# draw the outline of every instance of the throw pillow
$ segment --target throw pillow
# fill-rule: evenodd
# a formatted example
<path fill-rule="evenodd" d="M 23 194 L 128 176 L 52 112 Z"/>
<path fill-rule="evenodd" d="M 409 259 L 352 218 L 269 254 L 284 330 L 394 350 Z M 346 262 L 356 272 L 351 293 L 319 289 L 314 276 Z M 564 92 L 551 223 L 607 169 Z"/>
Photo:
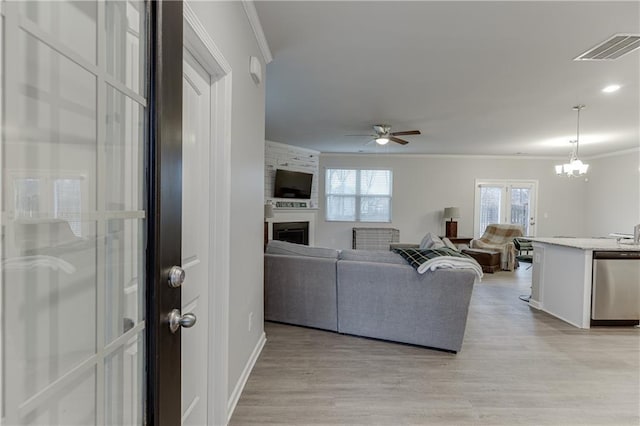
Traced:
<path fill-rule="evenodd" d="M 446 247 L 450 248 L 456 251 L 460 251 L 459 250 L 449 239 L 445 237 L 442 240 Z"/>
<path fill-rule="evenodd" d="M 429 233 L 427 233 L 420 243 L 420 249 L 437 249 L 444 248 L 445 246 L 444 242 L 438 237 Z"/>

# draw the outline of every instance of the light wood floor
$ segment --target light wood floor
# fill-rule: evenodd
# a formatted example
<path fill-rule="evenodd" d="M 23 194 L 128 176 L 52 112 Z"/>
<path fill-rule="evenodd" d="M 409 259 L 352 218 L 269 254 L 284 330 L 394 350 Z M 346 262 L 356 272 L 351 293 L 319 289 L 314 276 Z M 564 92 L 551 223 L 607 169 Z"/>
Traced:
<path fill-rule="evenodd" d="M 517 297 L 528 292 L 532 273 L 522 268 L 515 273 L 503 272 L 488 274 L 474 289 L 463 347 L 457 355 L 416 347 L 342 335 L 294 326 L 266 323 L 267 343 L 250 377 L 232 418 L 230 425 L 398 425 L 403 424 L 428 425 L 640 425 L 640 328 L 600 328 L 580 330 L 548 315 L 530 308 Z"/>

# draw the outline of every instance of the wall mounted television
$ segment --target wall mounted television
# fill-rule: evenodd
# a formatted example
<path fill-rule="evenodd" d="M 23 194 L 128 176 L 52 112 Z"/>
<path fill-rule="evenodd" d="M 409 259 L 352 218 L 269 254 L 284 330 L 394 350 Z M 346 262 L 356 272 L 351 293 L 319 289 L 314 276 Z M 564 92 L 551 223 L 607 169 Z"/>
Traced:
<path fill-rule="evenodd" d="M 274 198 L 284 198 L 307 199 L 311 199 L 311 191 L 313 174 L 308 173 L 277 169 L 275 177 L 274 194 Z"/>

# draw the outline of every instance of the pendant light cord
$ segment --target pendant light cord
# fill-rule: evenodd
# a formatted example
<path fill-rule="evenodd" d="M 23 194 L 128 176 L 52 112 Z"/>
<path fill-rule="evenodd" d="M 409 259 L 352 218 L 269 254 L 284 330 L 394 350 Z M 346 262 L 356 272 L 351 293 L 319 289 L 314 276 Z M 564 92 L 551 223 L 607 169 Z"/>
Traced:
<path fill-rule="evenodd" d="M 577 112 L 577 125 L 576 138 L 575 157 L 579 159 L 579 143 L 580 123 L 580 115 L 581 109 L 582 109 L 586 106 L 584 105 L 577 105 L 573 108 L 578 111 Z"/>

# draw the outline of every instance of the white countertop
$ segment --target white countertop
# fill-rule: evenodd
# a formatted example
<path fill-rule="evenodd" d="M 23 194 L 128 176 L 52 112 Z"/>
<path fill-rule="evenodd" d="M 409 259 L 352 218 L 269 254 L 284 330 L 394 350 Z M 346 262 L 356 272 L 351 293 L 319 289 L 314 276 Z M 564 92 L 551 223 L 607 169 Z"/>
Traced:
<path fill-rule="evenodd" d="M 542 238 L 535 237 L 531 238 L 526 238 L 536 243 L 542 243 L 570 247 L 585 250 L 623 251 L 640 251 L 640 245 L 636 245 L 632 244 L 632 240 L 622 240 L 631 243 L 618 243 L 615 238 L 571 238 L 567 237 L 561 238 Z"/>

